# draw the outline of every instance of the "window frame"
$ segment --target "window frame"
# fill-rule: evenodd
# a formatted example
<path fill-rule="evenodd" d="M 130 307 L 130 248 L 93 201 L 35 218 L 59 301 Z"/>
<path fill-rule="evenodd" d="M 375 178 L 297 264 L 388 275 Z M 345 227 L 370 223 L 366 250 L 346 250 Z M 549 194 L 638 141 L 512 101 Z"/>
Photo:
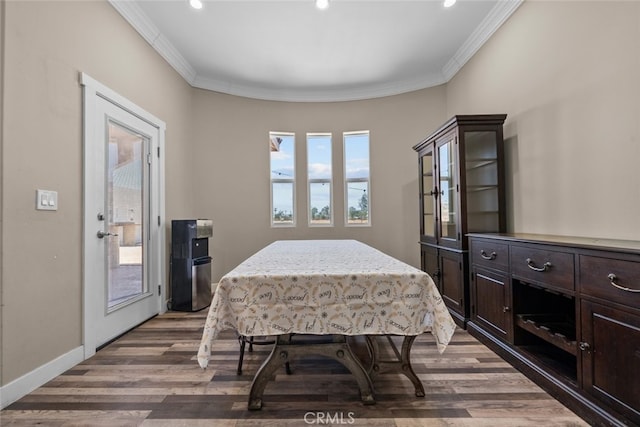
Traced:
<path fill-rule="evenodd" d="M 269 182 L 270 196 L 270 211 L 269 215 L 270 219 L 270 224 L 272 228 L 289 228 L 296 227 L 297 223 L 296 200 L 296 136 L 294 132 L 269 131 L 269 172 L 270 178 Z M 293 176 L 290 178 L 274 178 L 271 176 L 273 172 L 272 167 L 273 167 L 271 153 L 273 152 L 271 149 L 271 138 L 274 136 L 280 136 L 280 135 L 293 138 L 293 150 L 292 154 L 293 162 Z M 274 222 L 274 183 L 292 183 L 292 218 L 291 222 Z"/>
<path fill-rule="evenodd" d="M 331 132 L 310 132 L 306 134 L 307 163 L 307 207 L 308 227 L 334 227 L 334 214 L 333 191 L 333 136 Z M 331 170 L 329 178 L 310 178 L 309 139 L 311 137 L 329 137 L 329 146 L 331 151 L 330 156 L 330 162 Z M 311 210 L 311 184 L 323 183 L 329 185 L 329 224 L 313 223 L 313 220 Z"/>
<path fill-rule="evenodd" d="M 343 161 L 344 195 L 344 223 L 345 227 L 372 227 L 371 202 L 371 135 L 369 130 L 362 130 L 360 131 L 355 131 L 343 132 Z M 348 163 L 347 154 L 347 140 L 348 136 L 361 135 L 367 134 L 368 148 L 368 174 L 367 178 L 353 178 L 349 179 L 347 176 L 347 167 Z M 349 221 L 349 183 L 357 183 L 360 182 L 367 182 L 367 223 L 354 223 Z"/>

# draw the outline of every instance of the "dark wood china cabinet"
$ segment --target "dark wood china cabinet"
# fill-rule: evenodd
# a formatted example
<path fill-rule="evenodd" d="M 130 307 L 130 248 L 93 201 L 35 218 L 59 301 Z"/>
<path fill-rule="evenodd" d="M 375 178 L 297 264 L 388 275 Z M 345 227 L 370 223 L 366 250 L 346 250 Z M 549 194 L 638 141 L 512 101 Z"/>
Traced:
<path fill-rule="evenodd" d="M 490 115 L 458 115 L 453 117 L 426 138 L 412 148 L 418 152 L 419 172 L 420 224 L 421 268 L 431 275 L 456 322 L 464 328 L 469 317 L 469 280 L 468 243 L 467 232 L 505 232 L 504 172 L 503 125 L 506 114 Z"/>
<path fill-rule="evenodd" d="M 469 332 L 475 336 L 593 425 L 640 425 L 640 242 L 524 234 L 470 234 L 471 279 Z"/>

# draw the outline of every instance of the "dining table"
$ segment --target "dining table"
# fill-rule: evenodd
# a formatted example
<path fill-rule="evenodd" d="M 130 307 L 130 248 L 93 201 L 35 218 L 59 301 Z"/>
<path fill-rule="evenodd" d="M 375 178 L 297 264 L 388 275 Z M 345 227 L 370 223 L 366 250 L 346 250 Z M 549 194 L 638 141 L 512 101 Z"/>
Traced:
<path fill-rule="evenodd" d="M 242 337 L 272 337 L 273 349 L 253 378 L 247 406 L 252 410 L 262 409 L 264 389 L 278 368 L 297 358 L 313 354 L 329 357 L 343 364 L 355 376 L 363 404 L 375 404 L 373 380 L 380 373 L 395 372 L 405 375 L 414 384 L 416 396 L 424 396 L 424 387 L 411 367 L 410 352 L 414 340 L 426 331 L 432 335 L 439 352 L 445 351 L 456 326 L 432 278 L 425 272 L 357 240 L 278 240 L 258 251 L 222 277 L 217 285 L 207 316 L 197 356 L 198 363 L 203 369 L 208 366 L 211 347 L 221 331 L 233 329 Z M 380 338 L 393 344 L 391 337 L 400 337 L 402 344 L 393 361 L 384 359 L 379 352 Z M 348 337 L 365 337 L 370 356 L 369 363 L 365 363 L 353 352 Z"/>

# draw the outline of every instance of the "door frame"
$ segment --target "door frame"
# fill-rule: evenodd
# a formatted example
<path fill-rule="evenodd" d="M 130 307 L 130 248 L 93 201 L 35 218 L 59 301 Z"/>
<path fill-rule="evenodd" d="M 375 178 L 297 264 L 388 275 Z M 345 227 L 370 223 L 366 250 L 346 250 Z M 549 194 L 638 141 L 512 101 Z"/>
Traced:
<path fill-rule="evenodd" d="M 101 184 L 102 178 L 90 173 L 97 160 L 87 148 L 87 144 L 95 140 L 95 133 L 97 116 L 96 109 L 97 99 L 101 98 L 110 102 L 154 127 L 158 129 L 158 144 L 150 149 L 155 160 L 150 164 L 151 174 L 154 178 L 150 186 L 152 204 L 149 206 L 150 238 L 148 250 L 149 274 L 148 287 L 158 286 L 158 313 L 166 312 L 166 306 L 163 302 L 166 291 L 165 280 L 166 263 L 165 256 L 165 173 L 163 152 L 166 126 L 164 122 L 89 76 L 85 73 L 80 73 L 80 82 L 83 88 L 83 204 L 82 289 L 83 293 L 82 338 L 85 360 L 95 354 L 97 345 L 94 332 L 96 325 L 92 311 L 93 299 L 89 285 L 92 279 L 104 273 L 96 270 L 88 254 L 88 248 L 96 240 L 94 218 L 90 218 L 88 211 L 91 190 Z"/>

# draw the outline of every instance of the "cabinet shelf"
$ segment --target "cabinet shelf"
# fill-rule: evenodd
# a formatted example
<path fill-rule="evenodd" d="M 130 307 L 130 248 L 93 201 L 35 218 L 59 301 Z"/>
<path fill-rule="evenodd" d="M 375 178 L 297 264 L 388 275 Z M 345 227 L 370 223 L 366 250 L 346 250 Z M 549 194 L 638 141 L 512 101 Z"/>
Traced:
<path fill-rule="evenodd" d="M 577 355 L 577 344 L 575 339 L 576 331 L 575 323 L 567 316 L 555 314 L 518 314 L 516 317 L 516 325 L 549 343 L 573 355 Z"/>
<path fill-rule="evenodd" d="M 470 170 L 490 165 L 494 164 L 497 162 L 497 158 L 485 158 L 471 159 L 467 158 L 465 164 L 466 162 L 466 170 Z"/>
<path fill-rule="evenodd" d="M 498 188 L 498 186 L 496 185 L 467 185 L 466 187 L 468 193 L 481 191 L 494 190 Z"/>

